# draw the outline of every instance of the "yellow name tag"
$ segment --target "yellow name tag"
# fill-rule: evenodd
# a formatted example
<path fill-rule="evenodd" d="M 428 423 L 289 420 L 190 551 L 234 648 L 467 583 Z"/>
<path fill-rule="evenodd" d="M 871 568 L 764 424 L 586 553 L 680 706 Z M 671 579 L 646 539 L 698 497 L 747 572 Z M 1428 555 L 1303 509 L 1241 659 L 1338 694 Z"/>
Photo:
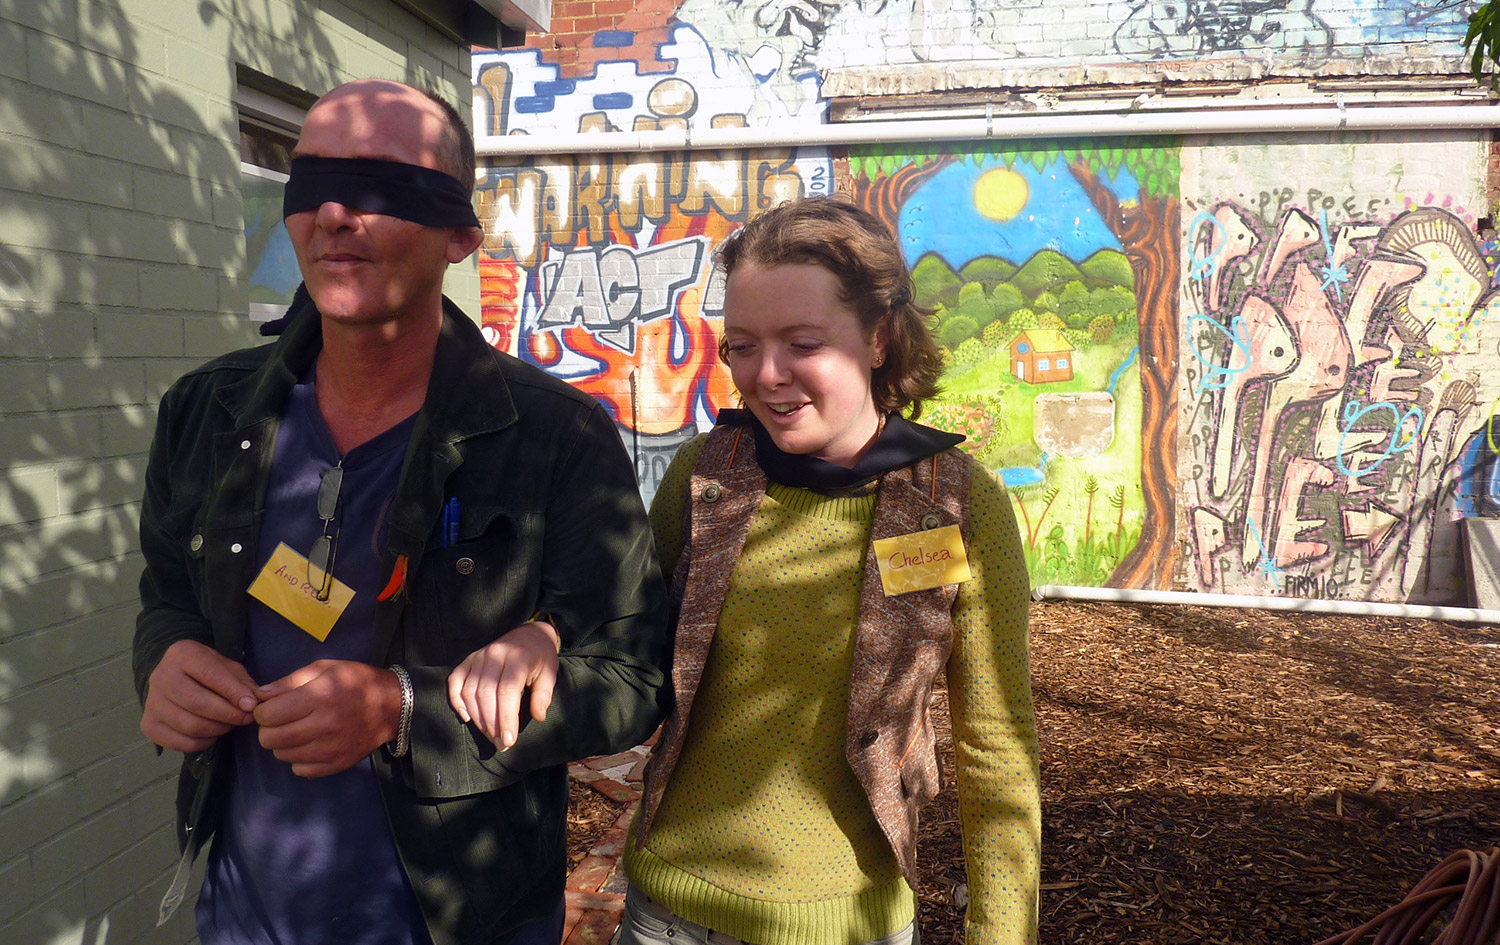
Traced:
<path fill-rule="evenodd" d="M 308 580 L 309 566 L 307 559 L 281 542 L 249 589 L 249 594 L 321 642 L 325 639 L 356 593 L 347 585 L 334 578 L 327 602 L 316 598 L 317 588 Z"/>
<path fill-rule="evenodd" d="M 972 577 L 960 529 L 956 524 L 875 541 L 873 545 L 885 594 L 891 596 L 967 581 Z"/>

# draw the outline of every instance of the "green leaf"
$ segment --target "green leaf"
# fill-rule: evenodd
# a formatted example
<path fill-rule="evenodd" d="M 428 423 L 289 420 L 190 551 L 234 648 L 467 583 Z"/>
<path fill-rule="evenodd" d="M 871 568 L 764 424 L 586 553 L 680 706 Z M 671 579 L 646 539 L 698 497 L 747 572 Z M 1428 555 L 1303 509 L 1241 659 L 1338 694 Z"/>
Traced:
<path fill-rule="evenodd" d="M 1486 64 L 1500 64 L 1500 14 L 1497 10 L 1497 0 L 1488 0 L 1470 14 L 1463 43 L 1465 52 L 1470 55 L 1471 72 L 1476 82 L 1482 82 Z M 1491 87 L 1495 87 L 1495 80 L 1492 75 Z"/>

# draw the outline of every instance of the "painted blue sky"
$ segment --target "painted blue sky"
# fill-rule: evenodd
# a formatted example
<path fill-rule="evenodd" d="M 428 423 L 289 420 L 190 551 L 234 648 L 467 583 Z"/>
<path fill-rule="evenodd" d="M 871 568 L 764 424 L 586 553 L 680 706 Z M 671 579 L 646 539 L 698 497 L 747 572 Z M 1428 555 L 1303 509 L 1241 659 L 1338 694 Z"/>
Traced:
<path fill-rule="evenodd" d="M 1002 158 L 986 157 L 978 165 L 961 162 L 949 166 L 923 184 L 903 206 L 899 221 L 902 246 L 909 265 L 928 252 L 936 252 L 956 270 L 979 256 L 997 256 L 1020 266 L 1045 247 L 1079 263 L 1103 247 L 1120 251 L 1122 247 L 1101 220 L 1079 184 L 1059 158 L 1039 172 L 1029 161 L 1020 160 L 1010 168 L 1023 176 L 1030 190 L 1028 202 L 1013 218 L 1002 222 L 984 216 L 976 209 L 974 197 L 975 184 L 985 172 L 1008 166 Z M 1112 191 L 1124 198 L 1135 198 L 1140 188 L 1128 169 L 1121 167 L 1113 182 L 1103 178 Z"/>

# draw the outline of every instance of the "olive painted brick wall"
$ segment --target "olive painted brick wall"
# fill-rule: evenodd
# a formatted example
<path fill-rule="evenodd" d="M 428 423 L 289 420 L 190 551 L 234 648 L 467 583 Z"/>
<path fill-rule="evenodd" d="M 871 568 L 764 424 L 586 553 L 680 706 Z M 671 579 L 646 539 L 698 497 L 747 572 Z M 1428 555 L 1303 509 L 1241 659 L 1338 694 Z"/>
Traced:
<path fill-rule="evenodd" d="M 202 361 L 258 339 L 247 316 L 235 95 L 238 67 L 316 95 L 345 79 L 376 75 L 427 84 L 459 103 L 469 99 L 469 51 L 388 0 L 265 0 L 200 4 L 168 0 L 0 0 L 0 356 L 0 941 L 8 944 L 185 942 L 194 938 L 191 899 L 165 927 L 155 928 L 157 907 L 177 858 L 171 825 L 177 754 L 158 755 L 139 732 L 129 655 L 141 565 L 136 533 L 144 464 L 159 396 L 176 377 Z M 448 290 L 477 315 L 479 276 L 474 266 L 454 272 Z"/>

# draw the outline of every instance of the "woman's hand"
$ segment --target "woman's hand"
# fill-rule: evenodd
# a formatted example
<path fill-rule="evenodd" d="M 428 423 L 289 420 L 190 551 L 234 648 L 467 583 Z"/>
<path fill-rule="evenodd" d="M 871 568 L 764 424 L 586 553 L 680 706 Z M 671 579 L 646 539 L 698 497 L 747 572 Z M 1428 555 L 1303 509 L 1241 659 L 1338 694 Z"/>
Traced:
<path fill-rule="evenodd" d="M 464 722 L 473 724 L 503 751 L 516 742 L 523 691 L 530 687 L 529 709 L 533 720 L 542 721 L 551 701 L 558 673 L 559 636 L 552 624 L 542 621 L 533 621 L 516 628 L 489 645 L 472 653 L 447 678 L 450 704 Z"/>

